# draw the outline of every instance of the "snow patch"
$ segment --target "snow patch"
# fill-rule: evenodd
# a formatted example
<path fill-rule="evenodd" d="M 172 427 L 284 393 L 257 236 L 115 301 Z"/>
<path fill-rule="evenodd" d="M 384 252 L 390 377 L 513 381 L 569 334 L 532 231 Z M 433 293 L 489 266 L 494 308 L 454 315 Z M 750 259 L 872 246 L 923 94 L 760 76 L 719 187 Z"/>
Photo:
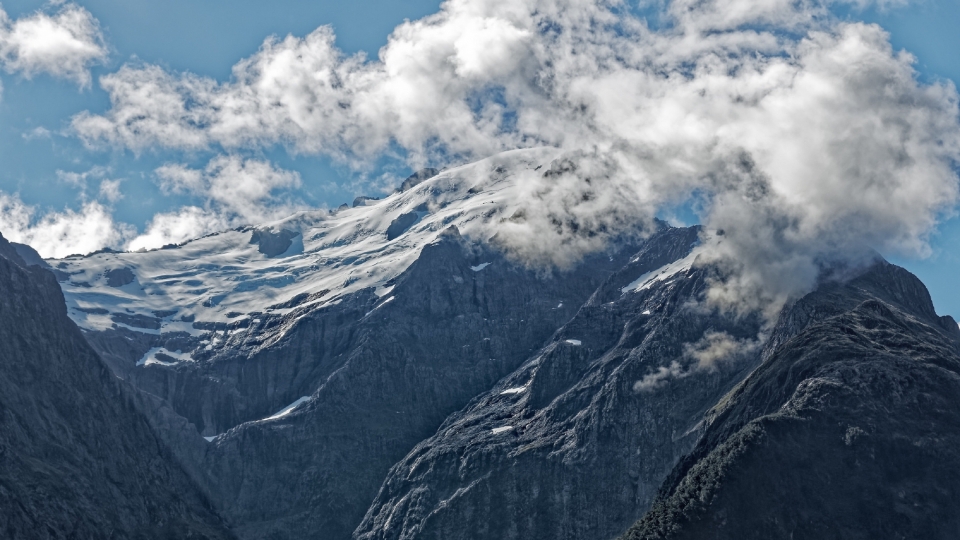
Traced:
<path fill-rule="evenodd" d="M 365 316 L 368 316 L 380 308 L 394 300 L 396 298 L 393 296 L 391 296 L 373 308 L 371 311 L 367 312 Z"/>
<path fill-rule="evenodd" d="M 170 351 L 163 347 L 155 347 L 146 352 L 141 359 L 137 362 L 136 366 L 146 366 L 156 364 L 166 366 L 171 366 L 175 365 L 179 362 L 195 362 L 189 353 L 183 353 L 179 350 L 174 352 Z M 159 353 L 176 361 L 172 362 L 158 358 Z"/>
<path fill-rule="evenodd" d="M 512 395 L 521 393 L 525 391 L 526 391 L 526 387 L 513 387 L 515 388 L 510 388 L 500 392 L 500 395 Z"/>
<path fill-rule="evenodd" d="M 564 342 L 572 345 L 577 346 L 581 346 L 582 344 L 583 343 L 579 340 L 573 339 L 568 339 Z"/>
<path fill-rule="evenodd" d="M 487 262 L 489 263 L 483 263 L 476 266 L 472 266 L 470 267 L 472 271 L 477 272 L 481 271 L 491 264 L 491 263 Z"/>
<path fill-rule="evenodd" d="M 512 431 L 515 428 L 512 426 L 501 426 L 503 427 L 498 427 L 491 430 L 494 435 L 500 434 Z"/>
<path fill-rule="evenodd" d="M 217 438 L 219 436 L 217 435 L 213 436 L 206 436 L 202 437 L 208 442 L 211 442 Z"/>
<path fill-rule="evenodd" d="M 302 404 L 310 400 L 310 396 L 305 396 L 298 399 L 286 407 L 285 407 L 273 415 L 269 417 L 263 419 L 263 421 L 267 421 L 274 420 L 284 417 L 290 414 L 298 407 Z"/>

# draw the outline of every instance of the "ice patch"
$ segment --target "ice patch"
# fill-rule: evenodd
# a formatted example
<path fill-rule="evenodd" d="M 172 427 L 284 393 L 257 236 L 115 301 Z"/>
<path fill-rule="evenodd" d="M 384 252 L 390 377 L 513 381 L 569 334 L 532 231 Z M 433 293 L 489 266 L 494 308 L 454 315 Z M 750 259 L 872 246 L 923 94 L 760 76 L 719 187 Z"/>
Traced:
<path fill-rule="evenodd" d="M 472 266 L 470 267 L 472 271 L 477 272 L 481 271 L 491 264 L 492 263 L 483 263 L 481 264 L 476 266 Z"/>
<path fill-rule="evenodd" d="M 310 400 L 310 396 L 305 396 L 298 399 L 294 402 L 279 411 L 273 415 L 262 420 L 267 421 L 278 419 L 286 416 L 290 414 L 298 407 L 302 404 Z"/>
<path fill-rule="evenodd" d="M 521 393 L 525 391 L 526 391 L 526 387 L 513 387 L 515 388 L 510 388 L 500 392 L 500 395 L 512 395 Z"/>
<path fill-rule="evenodd" d="M 512 426 L 504 426 L 500 427 L 494 428 L 490 431 L 495 435 L 508 432 L 513 430 L 515 428 Z"/>
<path fill-rule="evenodd" d="M 642 315 L 651 315 L 651 311 L 650 310 L 646 310 L 642 312 Z"/>
<path fill-rule="evenodd" d="M 654 271 L 650 272 L 644 274 L 634 281 L 622 288 L 622 293 L 625 294 L 629 292 L 638 292 L 649 288 L 656 283 L 661 281 L 665 281 L 680 273 L 690 269 L 698 253 L 694 251 L 686 257 Z"/>
<path fill-rule="evenodd" d="M 365 316 L 368 316 L 378 309 L 394 300 L 396 298 L 393 296 L 391 296 L 376 306 L 369 312 L 367 312 Z"/>
<path fill-rule="evenodd" d="M 183 353 L 180 351 L 172 352 L 163 347 L 155 347 L 146 352 L 141 359 L 137 362 L 136 366 L 141 366 L 157 364 L 167 366 L 172 366 L 184 361 L 189 362 L 195 362 L 189 353 Z M 174 362 L 163 360 L 157 357 L 158 353 L 175 360 Z"/>
<path fill-rule="evenodd" d="M 580 340 L 572 339 L 567 339 L 569 340 L 565 340 L 565 343 L 576 346 L 581 346 L 582 342 Z"/>

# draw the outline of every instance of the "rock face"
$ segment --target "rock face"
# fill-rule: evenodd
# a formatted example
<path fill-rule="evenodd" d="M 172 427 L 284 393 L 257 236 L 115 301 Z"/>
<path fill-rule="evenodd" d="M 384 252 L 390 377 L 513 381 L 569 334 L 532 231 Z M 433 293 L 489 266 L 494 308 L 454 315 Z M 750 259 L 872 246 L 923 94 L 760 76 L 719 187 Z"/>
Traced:
<path fill-rule="evenodd" d="M 411 212 L 402 214 L 392 221 L 386 231 L 388 241 L 389 240 L 393 240 L 401 235 L 419 220 L 419 215 L 415 212 Z"/>
<path fill-rule="evenodd" d="M 283 254 L 288 251 L 293 243 L 294 239 L 301 235 L 299 232 L 283 229 L 278 231 L 274 231 L 267 229 L 256 229 L 252 232 L 250 243 L 258 245 L 258 251 L 268 257 L 276 257 Z"/>
<path fill-rule="evenodd" d="M 937 317 L 924 287 L 915 277 L 892 265 L 881 263 L 847 285 L 825 285 L 783 313 L 762 365 L 710 413 L 710 424 L 696 449 L 680 463 L 666 483 L 655 506 L 623 539 L 912 538 L 960 538 L 960 514 L 956 511 L 960 493 L 960 365 L 957 324 L 951 319 Z"/>
<path fill-rule="evenodd" d="M 434 168 L 425 168 L 419 170 L 404 180 L 400 186 L 399 191 L 402 192 L 409 190 L 423 182 L 438 175 L 440 171 Z"/>
<path fill-rule="evenodd" d="M 109 538 L 233 538 L 208 502 L 160 440 L 140 408 L 136 395 L 112 374 L 93 351 L 67 315 L 62 294 L 53 274 L 37 266 L 28 266 L 5 240 L 0 236 L 0 340 L 4 344 L 0 359 L 0 533 L 10 539 Z"/>
<path fill-rule="evenodd" d="M 243 386 L 234 392 L 252 398 L 235 400 L 247 404 L 256 402 L 253 396 L 283 391 L 285 404 L 309 398 L 289 414 L 242 424 L 215 439 L 205 465 L 217 481 L 223 510 L 237 526 L 237 533 L 246 538 L 304 538 L 347 539 L 356 528 L 392 464 L 439 427 L 443 420 L 518 366 L 551 335 L 625 258 L 620 256 L 594 258 L 572 271 L 545 276 L 508 262 L 501 256 L 467 244 L 453 228 L 436 243 L 425 247 L 417 261 L 397 280 L 390 293 L 379 297 L 368 291 L 302 319 L 277 343 L 240 363 L 200 364 L 189 380 L 175 386 L 191 389 L 173 399 L 180 404 L 204 396 L 204 380 L 238 380 Z M 218 398 L 196 409 L 200 415 L 205 406 L 226 410 L 228 399 L 221 383 L 217 385 Z M 213 420 L 229 427 L 252 418 L 237 415 Z M 258 412 L 261 419 L 279 410 L 279 406 Z"/>
<path fill-rule="evenodd" d="M 696 242 L 698 229 L 667 229 L 650 239 L 626 267 L 611 276 L 567 324 L 520 368 L 446 420 L 442 428 L 394 466 L 354 537 L 364 539 L 486 539 L 611 538 L 624 530 L 647 510 L 667 472 L 697 443 L 703 414 L 759 362 L 759 352 L 750 346 L 761 326 L 755 317 L 736 318 L 690 306 L 704 289 L 709 270 L 692 265 L 639 291 L 627 286 L 638 277 L 687 257 Z M 745 344 L 743 351 L 711 366 L 699 366 L 688 344 L 702 342 L 705 336 L 719 336 Z"/>

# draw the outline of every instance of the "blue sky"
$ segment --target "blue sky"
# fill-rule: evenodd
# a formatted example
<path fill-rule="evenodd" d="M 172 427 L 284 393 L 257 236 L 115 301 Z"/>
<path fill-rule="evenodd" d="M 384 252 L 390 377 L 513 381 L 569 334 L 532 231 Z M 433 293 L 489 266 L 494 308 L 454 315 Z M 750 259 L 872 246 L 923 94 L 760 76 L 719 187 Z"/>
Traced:
<path fill-rule="evenodd" d="M 92 85 L 79 89 L 76 82 L 40 73 L 27 78 L 18 72 L 1 74 L 0 116 L 0 191 L 16 195 L 40 214 L 48 210 L 79 209 L 83 202 L 97 198 L 102 180 L 119 180 L 123 197 L 108 204 L 115 220 L 143 229 L 154 215 L 180 205 L 196 203 L 196 193 L 163 191 L 156 179 L 156 169 L 172 161 L 200 170 L 217 151 L 205 150 L 176 151 L 168 149 L 88 148 L 69 132 L 71 117 L 85 110 L 98 115 L 110 109 L 110 96 L 97 84 L 101 76 L 115 72 L 123 65 L 157 65 L 169 72 L 189 72 L 226 82 L 235 63 L 256 53 L 266 36 L 304 36 L 323 24 L 333 25 L 338 47 L 347 53 L 363 51 L 374 58 L 392 30 L 406 19 L 416 20 L 439 10 L 439 1 L 356 0 L 352 2 L 325 2 L 226 0 L 189 1 L 105 0 L 78 0 L 99 22 L 109 54 L 105 62 L 92 66 Z M 890 33 L 893 46 L 913 53 L 923 82 L 960 81 L 960 31 L 960 4 L 954 0 L 923 0 L 904 7 L 838 10 L 839 17 L 878 23 Z M 408 166 L 395 160 L 377 161 L 382 166 L 356 171 L 323 155 L 288 151 L 283 144 L 268 144 L 246 153 L 300 174 L 301 185 L 295 196 L 310 206 L 338 206 L 374 183 L 378 174 L 398 179 L 409 172 Z M 919 275 L 930 288 L 939 311 L 960 317 L 960 219 L 946 220 L 931 239 L 932 254 L 928 259 L 893 258 Z M 57 11 L 53 4 L 31 0 L 3 1 L 2 6 L 11 19 L 26 17 L 38 10 Z"/>

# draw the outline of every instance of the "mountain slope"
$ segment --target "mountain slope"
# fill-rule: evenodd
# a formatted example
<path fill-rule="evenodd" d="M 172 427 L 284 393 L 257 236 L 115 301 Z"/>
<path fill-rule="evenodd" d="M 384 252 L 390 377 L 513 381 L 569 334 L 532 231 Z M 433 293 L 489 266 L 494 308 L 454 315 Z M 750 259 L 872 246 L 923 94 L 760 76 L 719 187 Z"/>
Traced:
<path fill-rule="evenodd" d="M 936 317 L 923 284 L 904 270 L 881 262 L 848 284 L 823 286 L 784 313 L 776 331 L 782 338 L 770 344 L 767 361 L 711 413 L 712 421 L 698 447 L 676 468 L 653 509 L 623 539 L 912 538 L 957 538 L 960 532 L 956 503 L 960 494 L 960 367 L 957 324 L 951 319 Z"/>
<path fill-rule="evenodd" d="M 137 406 L 135 397 L 99 359 L 67 316 L 63 297 L 52 273 L 39 267 L 27 265 L 6 240 L 0 237 L 0 366 L 0 534 L 6 538 L 54 539 L 59 538 L 228 538 L 232 537 L 205 499 L 154 434 L 150 425 Z"/>
<path fill-rule="evenodd" d="M 702 415 L 760 360 L 750 345 L 760 330 L 758 317 L 732 317 L 695 306 L 712 270 L 697 263 L 699 229 L 666 229 L 650 238 L 626 266 L 610 277 L 553 339 L 522 366 L 447 420 L 437 433 L 421 443 L 391 470 L 380 492 L 354 536 L 360 539 L 528 539 L 613 537 L 646 511 L 664 477 L 699 438 Z M 741 350 L 709 366 L 701 366 L 689 344 L 705 344 L 705 338 L 742 344 Z"/>
<path fill-rule="evenodd" d="M 71 314 L 115 372 L 149 395 L 160 398 L 211 442 L 198 453 L 188 435 L 181 437 L 180 455 L 195 468 L 218 507 L 244 538 L 299 538 L 315 534 L 331 540 L 350 538 L 390 468 L 420 441 L 434 433 L 444 419 L 519 366 L 574 314 L 606 278 L 626 264 L 639 229 L 627 230 L 607 248 L 562 268 L 528 265 L 504 252 L 499 234 L 522 219 L 514 210 L 524 187 L 512 175 L 535 174 L 553 152 L 540 150 L 509 153 L 425 179 L 382 200 L 359 198 L 354 208 L 298 215 L 269 226 L 228 231 L 167 249 L 141 253 L 102 253 L 50 262 L 60 271 Z M 176 447 L 178 438 L 164 436 Z"/>

